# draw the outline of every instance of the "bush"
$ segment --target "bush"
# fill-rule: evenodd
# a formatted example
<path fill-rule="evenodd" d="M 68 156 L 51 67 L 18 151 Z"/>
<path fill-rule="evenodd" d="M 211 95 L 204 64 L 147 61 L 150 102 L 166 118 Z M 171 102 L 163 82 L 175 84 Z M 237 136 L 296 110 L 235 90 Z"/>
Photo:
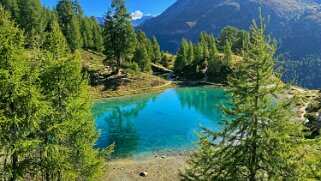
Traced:
<path fill-rule="evenodd" d="M 138 75 L 140 73 L 140 69 L 137 63 L 133 62 L 127 62 L 126 64 L 125 62 L 124 68 L 127 74 L 134 76 Z"/>

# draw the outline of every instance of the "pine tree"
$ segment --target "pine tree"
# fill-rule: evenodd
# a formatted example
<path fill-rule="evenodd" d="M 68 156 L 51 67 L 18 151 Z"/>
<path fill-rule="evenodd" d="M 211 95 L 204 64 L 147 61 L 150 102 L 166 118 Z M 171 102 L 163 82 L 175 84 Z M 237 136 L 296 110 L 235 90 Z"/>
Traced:
<path fill-rule="evenodd" d="M 279 78 L 279 73 L 275 72 L 275 61 L 274 56 L 276 49 L 275 45 L 264 35 L 266 28 L 264 24 L 263 18 L 261 18 L 261 23 L 258 27 L 255 22 L 251 28 L 251 41 L 247 47 L 242 53 L 243 61 L 235 68 L 233 73 L 229 78 L 229 87 L 228 92 L 231 97 L 231 103 L 226 102 L 223 109 L 226 119 L 222 132 L 213 132 L 204 128 L 205 135 L 201 139 L 200 144 L 200 148 L 189 161 L 190 167 L 183 176 L 184 180 L 248 180 L 252 181 L 259 180 L 300 180 L 298 177 L 298 166 L 297 162 L 299 159 L 296 150 L 299 142 L 300 136 L 296 136 L 300 131 L 294 122 L 290 122 L 291 114 L 291 103 L 281 100 L 277 101 L 272 99 L 273 96 L 278 96 L 284 92 L 284 88 L 283 84 Z"/>
<path fill-rule="evenodd" d="M 126 6 L 124 0 L 112 0 L 111 10 L 107 12 L 105 19 L 103 36 L 104 38 L 105 51 L 104 52 L 108 59 L 113 60 L 117 62 L 117 71 L 119 74 L 119 71 L 127 57 L 132 55 L 135 49 L 136 40 L 134 30 L 130 22 L 130 15 L 128 14 Z"/>
<path fill-rule="evenodd" d="M 181 71 L 184 67 L 185 66 L 186 66 L 188 59 L 187 61 L 188 45 L 189 45 L 186 39 L 183 39 L 181 45 L 181 47 L 179 49 L 177 53 L 177 57 L 174 65 L 174 70 L 177 71 Z"/>
<path fill-rule="evenodd" d="M 194 46 L 192 42 L 190 41 L 188 46 L 187 61 L 187 65 L 189 65 L 193 63 L 195 58 L 194 53 Z"/>
<path fill-rule="evenodd" d="M 57 5 L 56 7 L 56 11 L 59 19 L 59 23 L 63 33 L 67 40 L 68 44 L 72 51 L 74 51 L 81 48 L 82 46 L 82 39 L 80 29 L 80 19 L 77 13 L 79 10 L 74 8 L 75 7 L 72 1 L 68 0 L 60 0 Z"/>
<path fill-rule="evenodd" d="M 233 62 L 233 53 L 231 47 L 231 45 L 229 41 L 227 41 L 224 49 L 224 58 L 223 62 L 226 66 L 231 67 Z"/>
<path fill-rule="evenodd" d="M 84 12 L 78 0 L 74 0 L 72 1 L 74 12 L 77 16 L 78 14 L 80 18 L 81 17 L 84 15 Z"/>
<path fill-rule="evenodd" d="M 0 149 L 0 158 L 1 162 L 0 171 L 0 178 L 3 180 L 10 180 L 14 181 L 27 179 L 37 173 L 38 167 L 36 158 L 39 141 L 35 135 L 39 130 L 39 124 L 46 114 L 47 107 L 42 98 L 38 84 L 38 71 L 31 68 L 29 61 L 24 56 L 24 41 L 23 32 L 16 27 L 14 23 L 10 21 L 10 16 L 0 5 L 0 93 Z"/>
<path fill-rule="evenodd" d="M 146 46 L 142 45 L 144 44 L 139 44 L 139 46 L 137 46 L 135 51 L 134 54 L 133 61 L 137 63 L 139 66 L 142 72 L 147 72 L 151 70 L 151 61 L 149 56 L 148 53 Z"/>
<path fill-rule="evenodd" d="M 100 25 L 98 23 L 95 17 L 91 17 L 90 19 L 91 29 L 92 27 L 93 44 L 93 50 L 98 52 L 102 52 L 104 48 L 104 44 L 102 34 L 102 29 Z"/>
<path fill-rule="evenodd" d="M 44 38 L 45 37 L 44 32 L 47 24 L 47 20 L 45 17 L 45 10 L 42 6 L 39 0 L 18 0 L 19 11 L 19 15 L 18 22 L 21 28 L 25 30 L 26 39 L 27 41 L 27 45 L 32 46 L 34 42 L 35 43 L 41 45 Z"/>
<path fill-rule="evenodd" d="M 136 47 L 133 58 L 133 61 L 137 63 L 139 66 L 142 72 L 146 72 L 151 70 L 151 61 L 153 56 L 154 58 L 154 54 L 152 44 L 150 40 L 148 39 L 146 35 L 143 31 L 140 30 L 136 32 L 136 39 L 140 41 L 138 43 L 137 41 Z"/>
<path fill-rule="evenodd" d="M 215 39 L 213 35 L 212 34 L 209 38 L 209 49 L 210 59 L 212 60 L 216 59 L 217 55 L 218 57 L 218 52 Z"/>
<path fill-rule="evenodd" d="M 89 21 L 91 21 L 88 17 L 84 17 L 80 20 L 82 20 L 81 29 L 82 36 L 83 42 L 83 48 L 88 49 L 94 49 L 94 44 L 93 33 L 94 25 Z"/>
<path fill-rule="evenodd" d="M 231 26 L 228 26 L 223 29 L 222 29 L 219 37 L 218 40 L 219 43 L 218 46 L 220 50 L 224 50 L 224 48 L 227 42 L 229 42 L 231 46 L 231 48 L 234 54 L 238 54 L 241 53 L 246 36 L 247 38 L 247 33 L 244 31 Z"/>
<path fill-rule="evenodd" d="M 17 21 L 19 18 L 19 11 L 18 0 L 0 0 L 0 3 L 4 8 L 6 10 L 9 12 L 10 12 L 12 18 L 17 22 Z"/>
<path fill-rule="evenodd" d="M 196 64 L 200 64 L 204 59 L 203 51 L 203 47 L 204 47 L 202 43 L 198 43 L 195 48 L 194 50 L 195 52 L 195 62 Z"/>
<path fill-rule="evenodd" d="M 52 32 L 48 38 L 45 55 L 44 69 L 42 79 L 43 93 L 51 104 L 53 112 L 41 126 L 43 144 L 41 153 L 42 157 L 41 164 L 46 180 L 82 180 L 94 177 L 101 171 L 104 162 L 100 157 L 98 151 L 93 149 L 97 138 L 97 134 L 95 130 L 94 121 L 90 112 L 90 102 L 88 94 L 87 80 L 82 76 L 82 68 L 77 55 L 71 54 L 64 37 L 60 30 L 57 22 L 53 21 L 51 26 Z"/>
<path fill-rule="evenodd" d="M 160 45 L 159 45 L 157 40 L 155 36 L 153 36 L 152 38 L 152 42 L 151 40 L 152 44 L 153 54 L 151 55 L 153 55 L 151 60 L 153 61 L 151 62 L 158 63 L 161 61 L 162 55 L 161 57 Z"/>

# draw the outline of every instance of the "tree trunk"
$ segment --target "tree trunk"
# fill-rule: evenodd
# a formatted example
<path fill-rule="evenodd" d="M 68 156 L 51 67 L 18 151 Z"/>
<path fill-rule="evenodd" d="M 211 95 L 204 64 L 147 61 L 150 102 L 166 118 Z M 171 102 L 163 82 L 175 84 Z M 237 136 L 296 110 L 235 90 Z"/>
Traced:
<path fill-rule="evenodd" d="M 16 181 L 18 177 L 18 155 L 15 153 L 13 153 L 12 158 L 12 176 L 10 180 L 11 181 Z"/>
<path fill-rule="evenodd" d="M 250 173 L 250 181 L 255 181 L 257 168 L 257 139 L 258 119 L 258 115 L 255 115 L 255 118 L 253 127 L 252 136 L 254 139 L 252 143 L 252 154 L 251 158 Z M 258 72 L 257 71 L 256 87 L 255 106 L 255 110 L 258 110 L 259 96 L 259 77 L 260 77 Z"/>
<path fill-rule="evenodd" d="M 119 56 L 117 56 L 117 69 L 116 72 L 118 76 L 120 74 L 121 64 L 121 57 Z"/>

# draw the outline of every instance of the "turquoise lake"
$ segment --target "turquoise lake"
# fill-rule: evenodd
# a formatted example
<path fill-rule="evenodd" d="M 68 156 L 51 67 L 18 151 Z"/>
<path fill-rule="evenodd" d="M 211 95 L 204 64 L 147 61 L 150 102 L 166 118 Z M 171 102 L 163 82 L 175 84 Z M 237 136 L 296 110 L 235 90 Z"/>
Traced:
<path fill-rule="evenodd" d="M 200 124 L 212 130 L 217 131 L 221 128 L 222 112 L 218 109 L 218 105 L 228 99 L 223 89 L 206 86 L 204 87 L 186 87 L 169 89 L 160 93 L 148 94 L 120 98 L 104 99 L 96 101 L 93 110 L 97 127 L 101 134 L 95 148 L 104 148 L 114 142 L 116 143 L 114 157 L 135 157 L 160 154 L 176 154 L 194 149 L 198 140 L 196 132 L 201 130 Z"/>

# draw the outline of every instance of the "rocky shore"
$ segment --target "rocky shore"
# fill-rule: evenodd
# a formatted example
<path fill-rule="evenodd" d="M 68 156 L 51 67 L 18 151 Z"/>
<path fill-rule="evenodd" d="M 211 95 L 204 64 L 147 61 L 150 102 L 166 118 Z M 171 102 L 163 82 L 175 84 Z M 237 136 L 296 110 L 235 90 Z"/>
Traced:
<path fill-rule="evenodd" d="M 103 180 L 108 181 L 167 181 L 177 181 L 180 179 L 179 175 L 180 171 L 184 170 L 188 156 L 162 156 L 155 155 L 154 157 L 150 157 L 141 159 L 121 159 L 115 160 L 109 163 L 108 170 L 108 176 Z"/>

